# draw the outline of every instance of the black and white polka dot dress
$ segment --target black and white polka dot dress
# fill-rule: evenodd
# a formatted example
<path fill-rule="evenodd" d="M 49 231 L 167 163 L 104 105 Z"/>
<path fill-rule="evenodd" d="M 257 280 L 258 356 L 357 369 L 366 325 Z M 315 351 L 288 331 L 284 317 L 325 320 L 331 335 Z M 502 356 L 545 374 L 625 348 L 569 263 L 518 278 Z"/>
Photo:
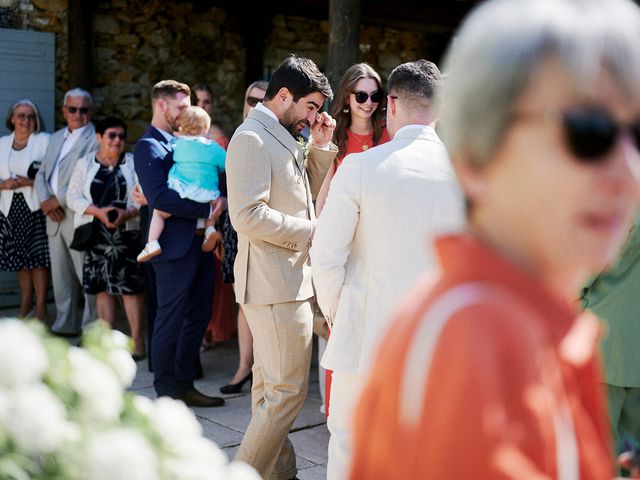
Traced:
<path fill-rule="evenodd" d="M 7 271 L 29 270 L 37 268 L 48 268 L 50 265 L 48 239 L 46 233 L 46 221 L 41 209 L 34 212 L 30 210 L 22 193 L 14 193 L 8 215 L 0 214 L 0 270 Z"/>

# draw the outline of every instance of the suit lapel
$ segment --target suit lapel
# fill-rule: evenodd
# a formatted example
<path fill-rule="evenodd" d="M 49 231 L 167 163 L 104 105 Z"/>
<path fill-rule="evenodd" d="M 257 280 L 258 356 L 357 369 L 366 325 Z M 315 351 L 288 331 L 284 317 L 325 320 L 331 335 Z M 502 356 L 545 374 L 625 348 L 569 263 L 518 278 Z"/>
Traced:
<path fill-rule="evenodd" d="M 50 142 L 49 149 L 52 153 L 55 152 L 55 156 L 50 157 L 50 166 L 47 172 L 47 182 L 49 182 L 51 175 L 52 175 L 57 158 L 62 148 L 65 138 L 64 133 L 65 129 L 60 130 L 52 135 Z"/>
<path fill-rule="evenodd" d="M 249 117 L 252 118 L 262 124 L 266 132 L 272 136 L 289 151 L 294 156 L 296 165 L 301 175 L 304 175 L 304 157 L 302 149 L 300 145 L 284 127 L 277 121 L 268 115 L 256 109 L 252 109 L 249 114 Z"/>
<path fill-rule="evenodd" d="M 64 157 L 60 159 L 61 162 L 65 160 L 66 158 L 71 157 L 76 154 L 77 151 L 83 149 L 86 145 L 90 138 L 95 135 L 95 130 L 90 123 L 81 134 L 81 135 L 73 146 L 67 153 Z"/>

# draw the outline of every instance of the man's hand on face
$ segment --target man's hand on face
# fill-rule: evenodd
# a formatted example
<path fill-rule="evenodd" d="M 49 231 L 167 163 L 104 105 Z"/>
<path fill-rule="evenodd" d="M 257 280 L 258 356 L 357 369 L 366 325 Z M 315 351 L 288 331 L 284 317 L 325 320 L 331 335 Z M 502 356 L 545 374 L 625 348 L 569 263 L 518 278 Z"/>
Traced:
<path fill-rule="evenodd" d="M 326 112 L 322 112 L 317 115 L 316 123 L 311 127 L 312 143 L 319 148 L 326 148 L 332 140 L 336 124 L 335 120 Z"/>

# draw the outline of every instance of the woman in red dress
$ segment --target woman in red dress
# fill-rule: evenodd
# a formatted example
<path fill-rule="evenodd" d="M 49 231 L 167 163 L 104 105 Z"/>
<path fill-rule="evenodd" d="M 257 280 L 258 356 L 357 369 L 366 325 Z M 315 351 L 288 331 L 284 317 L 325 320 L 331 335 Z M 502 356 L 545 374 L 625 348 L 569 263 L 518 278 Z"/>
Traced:
<path fill-rule="evenodd" d="M 326 199 L 332 179 L 343 160 L 348 154 L 361 152 L 390 140 L 385 124 L 385 115 L 386 97 L 379 74 L 367 63 L 357 63 L 348 68 L 343 75 L 334 101 L 331 114 L 336 121 L 336 127 L 334 131 L 334 142 L 338 147 L 338 154 L 327 175 L 316 200 L 316 215 L 319 216 Z M 329 411 L 331 376 L 331 371 L 326 371 L 326 383 L 324 399 L 325 411 L 328 417 Z M 326 340 L 320 336 L 319 343 L 319 357 L 321 358 L 326 346 Z M 319 366 L 321 375 L 324 370 Z"/>

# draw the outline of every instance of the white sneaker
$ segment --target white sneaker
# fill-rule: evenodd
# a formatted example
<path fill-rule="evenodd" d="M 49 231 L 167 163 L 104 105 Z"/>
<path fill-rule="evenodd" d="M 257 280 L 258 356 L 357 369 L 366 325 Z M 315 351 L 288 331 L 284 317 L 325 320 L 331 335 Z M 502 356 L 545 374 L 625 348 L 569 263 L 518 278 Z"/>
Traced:
<path fill-rule="evenodd" d="M 141 252 L 137 257 L 137 262 L 141 263 L 145 262 L 158 255 L 162 253 L 162 249 L 157 239 L 147 243 L 144 248 Z"/>

